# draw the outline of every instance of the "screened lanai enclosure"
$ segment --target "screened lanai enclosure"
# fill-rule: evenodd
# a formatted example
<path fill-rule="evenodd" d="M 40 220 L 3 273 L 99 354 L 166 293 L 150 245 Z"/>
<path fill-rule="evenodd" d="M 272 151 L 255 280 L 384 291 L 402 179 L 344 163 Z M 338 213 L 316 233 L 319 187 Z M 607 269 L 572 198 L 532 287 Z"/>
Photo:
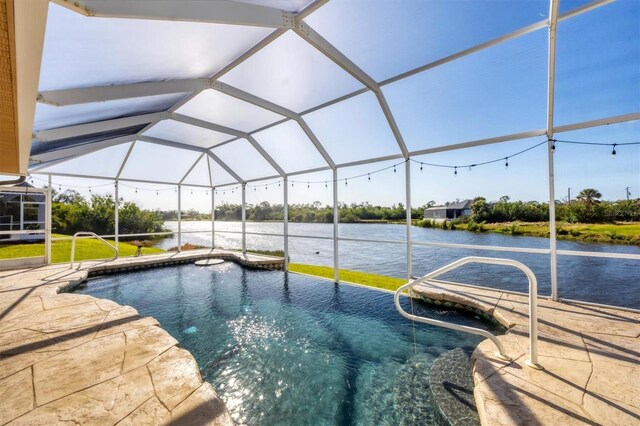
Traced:
<path fill-rule="evenodd" d="M 556 300 L 564 296 L 560 269 L 567 268 L 566 280 L 573 279 L 575 267 L 588 262 L 627 272 L 624 279 L 638 290 L 637 271 L 640 253 L 631 246 L 608 251 L 585 247 L 557 247 L 555 203 L 566 195 L 565 179 L 581 166 L 607 180 L 623 169 L 632 177 L 625 186 L 640 188 L 640 153 L 631 143 L 640 139 L 640 3 L 634 0 L 420 1 L 352 0 L 177 1 L 57 0 L 34 7 L 32 25 L 44 32 L 28 168 L 33 184 L 56 189 L 81 188 L 86 192 L 104 190 L 116 197 L 115 240 L 121 238 L 118 207 L 124 191 L 130 199 L 140 192 L 165 197 L 181 215 L 186 197 L 206 198 L 211 207 L 211 227 L 205 230 L 186 229 L 179 215 L 177 229 L 178 248 L 189 238 L 189 232 L 211 232 L 209 244 L 216 247 L 222 235 L 235 234 L 244 251 L 253 237 L 275 238 L 289 260 L 296 241 L 313 238 L 329 255 L 338 281 L 338 269 L 366 243 L 382 247 L 377 253 L 364 253 L 383 262 L 387 256 L 403 263 L 404 278 L 425 274 L 415 252 L 444 251 L 453 259 L 467 253 L 526 259 L 544 258 L 540 292 Z M 473 180 L 486 187 L 532 184 L 549 204 L 549 236 L 536 245 L 473 244 L 417 237 L 411 226 L 411 208 L 433 188 L 451 188 L 451 199 Z M 384 190 L 406 210 L 407 224 L 403 240 L 372 234 L 366 238 L 351 235 L 339 222 L 339 205 L 356 184 L 372 193 Z M 309 235 L 290 231 L 288 206 L 298 191 L 314 191 L 334 209 L 332 233 Z M 247 229 L 245 206 L 265 194 L 275 194 L 284 206 L 284 221 L 276 232 Z M 213 214 L 216 205 L 232 200 L 242 205 L 242 227 L 230 229 L 219 226 Z M 606 281 L 606 271 L 592 281 L 593 293 L 601 293 Z"/>

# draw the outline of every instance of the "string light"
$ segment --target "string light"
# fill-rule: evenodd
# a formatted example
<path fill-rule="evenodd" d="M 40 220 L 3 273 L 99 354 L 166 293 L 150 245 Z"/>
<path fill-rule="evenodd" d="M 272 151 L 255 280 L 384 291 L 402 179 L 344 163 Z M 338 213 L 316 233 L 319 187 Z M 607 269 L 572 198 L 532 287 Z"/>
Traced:
<path fill-rule="evenodd" d="M 522 154 L 543 144 L 551 142 L 551 150 L 555 153 L 556 143 L 579 144 L 584 145 L 607 146 L 611 146 L 611 159 L 617 158 L 617 149 L 619 146 L 632 145 L 640 145 L 640 141 L 610 143 L 612 142 L 594 142 L 548 139 L 515 153 L 492 160 L 474 164 L 460 165 L 437 164 L 419 161 L 410 158 L 403 161 L 412 161 L 420 164 L 420 171 L 422 172 L 425 166 L 439 167 L 444 168 L 453 168 L 456 177 L 458 167 L 468 167 L 469 171 L 476 167 L 493 163 L 504 161 L 504 167 L 509 168 L 509 158 Z M 348 186 L 348 179 L 353 179 L 366 176 L 368 181 L 371 181 L 371 174 L 378 173 L 393 168 L 394 173 L 397 173 L 397 166 L 403 163 L 398 163 L 383 168 L 358 175 L 344 178 L 345 186 Z M 138 190 L 155 191 L 158 196 L 160 191 L 169 191 L 173 189 L 175 193 L 178 193 L 178 187 L 171 187 L 163 189 L 140 188 L 127 185 L 121 182 L 118 182 L 123 186 L 129 187 L 134 189 L 136 194 L 138 194 Z M 65 188 L 87 188 L 89 193 L 92 194 L 92 188 L 97 187 L 110 186 L 114 184 L 110 182 L 103 185 L 84 186 L 78 185 L 65 185 Z M 297 181 L 302 184 L 306 183 L 309 190 L 311 183 L 320 184 L 324 182 L 325 188 L 328 188 L 328 181 Z M 285 180 L 265 184 L 265 190 L 268 190 L 268 186 L 277 184 L 279 188 L 283 183 L 287 184 Z M 30 176 L 27 182 L 33 182 L 33 179 L 48 184 L 48 181 Z M 208 196 L 208 189 L 204 190 L 198 190 L 195 192 L 204 192 Z M 58 187 L 59 191 L 63 191 L 62 185 L 59 182 Z M 291 181 L 291 188 L 295 187 L 295 181 Z M 232 195 L 237 187 L 230 188 Z M 192 188 L 189 192 L 193 195 L 194 192 Z M 219 192 L 212 189 L 212 194 Z M 257 184 L 253 190 L 257 192 Z M 225 196 L 227 191 L 222 191 Z"/>

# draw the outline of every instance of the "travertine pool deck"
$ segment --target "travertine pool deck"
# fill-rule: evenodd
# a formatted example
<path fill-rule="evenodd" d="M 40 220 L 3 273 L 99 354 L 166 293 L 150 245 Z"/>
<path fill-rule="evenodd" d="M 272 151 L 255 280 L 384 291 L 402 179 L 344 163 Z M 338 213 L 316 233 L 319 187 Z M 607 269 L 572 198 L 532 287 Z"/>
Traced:
<path fill-rule="evenodd" d="M 504 292 L 480 289 L 441 282 L 435 282 L 414 288 L 414 294 L 432 301 L 451 302 L 472 307 L 493 316 L 509 330 L 500 338 L 513 362 L 505 362 L 495 356 L 496 346 L 487 339 L 477 347 L 472 356 L 475 398 L 482 425 L 571 425 L 578 424 L 625 425 L 640 425 L 640 313 L 597 307 L 578 303 L 558 302 L 542 299 L 538 302 L 539 362 L 545 369 L 536 370 L 524 365 L 529 355 L 528 296 Z"/>
<path fill-rule="evenodd" d="M 232 423 L 224 404 L 215 393 L 211 385 L 202 380 L 196 361 L 189 352 L 179 347 L 177 341 L 161 328 L 155 319 L 141 316 L 131 307 L 85 295 L 62 293 L 87 279 L 88 273 L 103 273 L 162 264 L 182 263 L 208 257 L 231 259 L 247 266 L 277 268 L 284 260 L 278 258 L 218 250 L 198 250 L 185 252 L 120 259 L 106 262 L 96 261 L 84 262 L 79 270 L 72 270 L 65 264 L 19 270 L 0 271 L 0 425 L 110 424 L 127 425 L 177 424 L 192 425 L 226 425 Z"/>

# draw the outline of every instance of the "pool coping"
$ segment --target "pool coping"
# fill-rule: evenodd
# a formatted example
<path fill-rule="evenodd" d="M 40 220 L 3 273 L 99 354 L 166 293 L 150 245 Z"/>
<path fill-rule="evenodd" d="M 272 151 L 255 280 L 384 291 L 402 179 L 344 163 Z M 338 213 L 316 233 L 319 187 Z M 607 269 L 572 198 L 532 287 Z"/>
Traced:
<path fill-rule="evenodd" d="M 226 250 L 212 250 L 208 249 L 103 261 L 86 261 L 77 269 L 70 269 L 69 264 L 57 264 L 41 267 L 0 271 L 0 424 L 57 424 L 67 421 L 118 424 L 196 424 L 229 425 L 233 423 L 224 403 L 216 394 L 211 384 L 203 381 L 195 359 L 151 317 L 141 317 L 134 308 L 86 295 L 68 293 L 92 275 L 127 271 L 172 264 L 191 263 L 202 258 L 223 258 L 250 267 L 276 269 L 284 264 L 285 259 Z"/>
<path fill-rule="evenodd" d="M 512 361 L 507 362 L 496 357 L 496 346 L 487 338 L 476 347 L 470 359 L 474 383 L 474 396 L 482 425 L 520 425 L 591 424 L 624 425 L 640 423 L 640 396 L 636 388 L 640 380 L 640 313 L 573 302 L 557 302 L 546 299 L 538 299 L 539 361 L 544 370 L 532 369 L 525 364 L 529 351 L 528 314 L 528 295 L 435 281 L 413 288 L 413 296 L 446 306 L 470 307 L 492 316 L 508 330 L 499 337 Z"/>

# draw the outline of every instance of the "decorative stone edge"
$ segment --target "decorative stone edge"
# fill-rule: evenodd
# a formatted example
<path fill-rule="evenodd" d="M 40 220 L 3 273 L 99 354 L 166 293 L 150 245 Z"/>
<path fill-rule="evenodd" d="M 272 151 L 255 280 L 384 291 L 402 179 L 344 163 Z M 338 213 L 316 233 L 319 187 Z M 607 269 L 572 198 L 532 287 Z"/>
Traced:
<path fill-rule="evenodd" d="M 439 289 L 435 289 L 424 286 L 419 287 L 414 287 L 411 291 L 410 296 L 418 299 L 432 305 L 439 306 L 471 312 L 485 319 L 502 326 L 507 330 L 517 325 L 507 318 L 493 306 L 461 294 Z"/>

